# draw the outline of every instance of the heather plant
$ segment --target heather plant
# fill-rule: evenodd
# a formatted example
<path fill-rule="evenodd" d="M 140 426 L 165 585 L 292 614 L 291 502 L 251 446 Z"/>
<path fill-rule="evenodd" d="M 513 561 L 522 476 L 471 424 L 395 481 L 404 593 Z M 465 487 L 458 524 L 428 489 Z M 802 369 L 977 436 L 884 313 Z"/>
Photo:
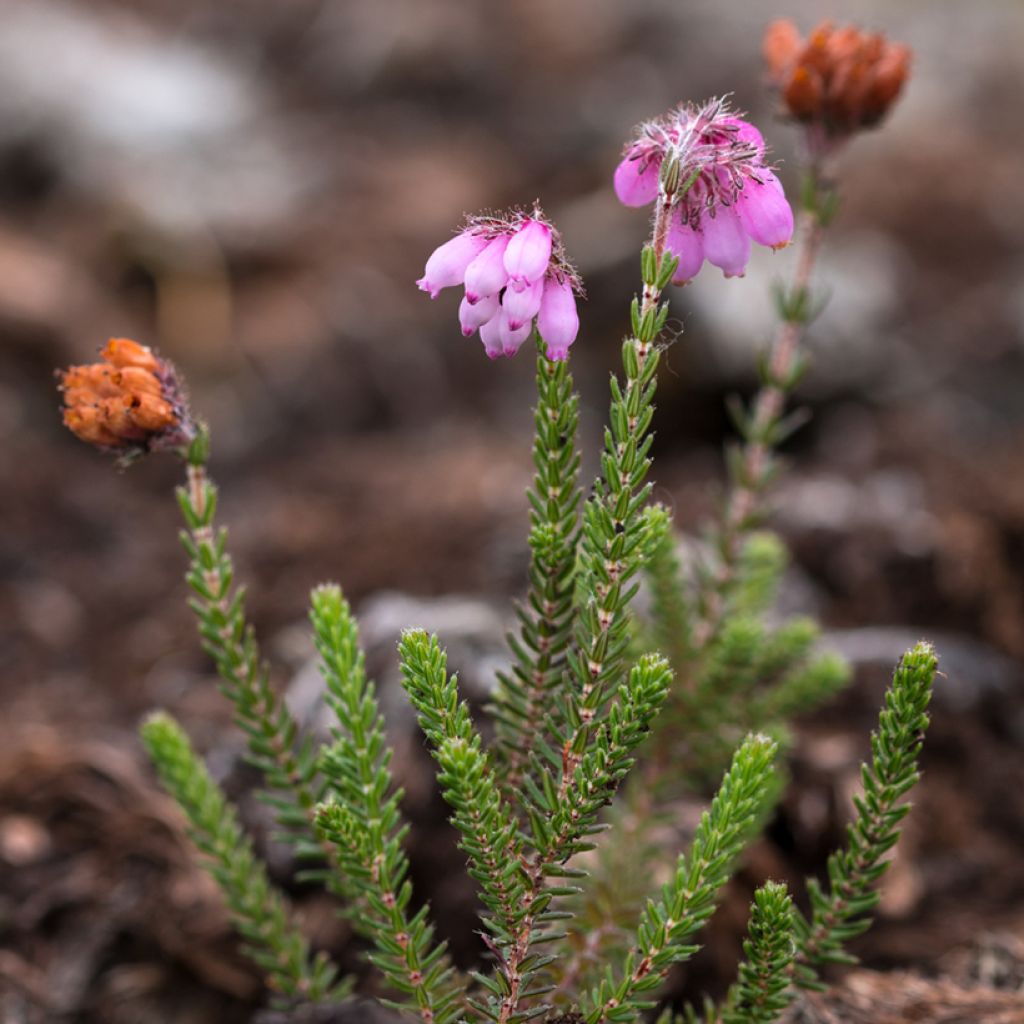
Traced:
<path fill-rule="evenodd" d="M 752 242 L 775 249 L 790 244 L 795 219 L 760 132 L 721 99 L 681 107 L 640 127 L 614 174 L 615 193 L 629 206 L 653 205 L 652 233 L 640 256 L 640 280 L 612 389 L 598 478 L 585 496 L 579 484 L 578 405 L 567 357 L 580 329 L 576 305 L 584 290 L 557 229 L 539 207 L 470 217 L 428 260 L 418 287 L 435 298 L 448 287 L 464 286 L 458 317 L 463 335 L 479 334 L 488 357 L 511 356 L 530 340 L 536 353 L 535 476 L 530 490 L 529 585 L 510 644 L 510 668 L 495 681 L 487 731 L 476 725 L 439 639 L 411 625 L 397 644 L 402 684 L 424 736 L 480 903 L 481 967 L 458 973 L 411 884 L 402 808 L 374 683 L 367 678 L 356 619 L 337 585 L 315 587 L 309 616 L 333 723 L 331 740 L 321 748 L 301 730 L 270 681 L 216 516 L 217 490 L 208 473 L 210 435 L 188 410 L 179 376 L 166 359 L 128 339 L 112 339 L 96 363 L 63 374 L 66 425 L 82 439 L 127 460 L 161 449 L 181 456 L 187 479 L 178 492 L 193 612 L 264 786 L 280 837 L 329 892 L 364 943 L 384 1002 L 424 1022 L 630 1022 L 658 1009 L 665 976 L 689 958 L 746 846 L 768 818 L 782 782 L 774 766 L 788 719 L 832 693 L 847 677 L 837 658 L 817 651 L 817 626 L 803 619 L 767 624 L 785 558 L 781 542 L 761 530 L 777 447 L 794 424 L 784 407 L 805 366 L 800 340 L 817 307 L 809 283 L 822 231 L 836 208 L 824 163 L 855 128 L 878 120 L 880 97 L 895 98 L 890 51 L 846 30 L 818 29 L 808 44 L 776 25 L 767 36 L 770 67 L 794 116 L 811 125 L 801 209 L 802 248 L 794 281 L 778 293 L 779 327 L 751 408 L 736 410 L 740 444 L 730 455 L 728 494 L 701 558 L 683 564 L 669 514 L 649 501 L 654 408 L 670 284 L 685 284 L 708 262 L 731 278 L 744 275 Z M 799 988 L 819 987 L 824 966 L 851 960 L 844 944 L 865 929 L 914 783 L 937 660 L 923 642 L 902 657 L 888 689 L 844 846 L 829 860 L 827 887 L 811 879 L 805 914 L 779 881 L 767 881 L 756 891 L 737 979 L 719 1004 L 708 1002 L 701 1014 L 709 1022 L 765 1024 L 778 1018 Z M 250 953 L 281 1004 L 345 1000 L 353 988 L 302 936 L 227 801 L 173 718 L 158 712 L 142 726 L 142 739 L 164 784 L 178 802 Z M 685 849 L 668 849 L 651 826 L 681 790 L 698 791 L 719 781 Z M 635 599 L 646 578 L 651 613 L 639 615 Z M 664 1024 L 698 1015 L 661 1007 Z"/>

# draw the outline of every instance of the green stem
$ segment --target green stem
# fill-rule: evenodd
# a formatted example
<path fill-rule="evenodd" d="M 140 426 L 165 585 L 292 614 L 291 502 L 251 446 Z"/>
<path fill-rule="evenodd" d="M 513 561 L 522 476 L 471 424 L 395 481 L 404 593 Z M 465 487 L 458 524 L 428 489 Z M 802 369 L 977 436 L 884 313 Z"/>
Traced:
<path fill-rule="evenodd" d="M 798 381 L 802 370 L 801 342 L 813 313 L 809 288 L 820 251 L 825 227 L 834 210 L 834 196 L 823 183 L 817 168 L 809 172 L 808 196 L 800 213 L 798 263 L 787 295 L 781 300 L 781 322 L 770 349 L 761 386 L 742 430 L 742 443 L 736 457 L 729 462 L 730 481 L 724 509 L 715 541 L 718 557 L 716 569 L 699 593 L 699 617 L 693 629 L 694 647 L 700 651 L 720 627 L 740 565 L 744 538 L 762 516 L 765 495 L 774 473 L 774 452 L 781 440 L 786 401 Z"/>

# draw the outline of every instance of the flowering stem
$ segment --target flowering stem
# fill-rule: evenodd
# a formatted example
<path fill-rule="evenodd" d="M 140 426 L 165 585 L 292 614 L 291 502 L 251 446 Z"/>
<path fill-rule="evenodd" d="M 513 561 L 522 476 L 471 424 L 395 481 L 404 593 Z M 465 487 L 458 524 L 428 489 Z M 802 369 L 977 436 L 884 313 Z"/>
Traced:
<path fill-rule="evenodd" d="M 623 343 L 624 387 L 612 376 L 610 424 L 606 431 L 601 473 L 585 506 L 581 546 L 581 601 L 575 634 L 576 643 L 568 658 L 576 689 L 567 702 L 567 729 L 561 752 L 562 771 L 559 792 L 564 797 L 582 757 L 590 729 L 600 721 L 607 701 L 608 683 L 620 673 L 627 652 L 629 633 L 626 609 L 638 586 L 632 581 L 639 571 L 646 531 L 642 509 L 652 486 L 645 481 L 650 465 L 651 426 L 659 353 L 654 343 L 668 315 L 668 303 L 661 303 L 661 295 L 673 275 L 677 260 L 665 254 L 665 243 L 672 207 L 672 197 L 662 192 L 657 203 L 651 243 L 644 249 L 641 262 L 644 288 L 641 303 L 634 299 L 632 311 L 633 335 Z"/>
<path fill-rule="evenodd" d="M 221 682 L 221 690 L 235 705 L 237 722 L 248 735 L 249 758 L 262 772 L 273 793 L 268 798 L 287 839 L 304 854 L 317 850 L 311 832 L 317 799 L 316 759 L 308 742 L 297 747 L 298 726 L 284 702 L 274 692 L 251 625 L 246 621 L 243 589 L 235 585 L 233 563 L 226 550 L 226 530 L 214 528 L 217 492 L 206 471 L 208 442 L 204 428 L 188 450 L 187 486 L 178 489 L 177 496 L 186 524 L 181 540 L 191 560 L 187 579 L 195 595 L 190 603 L 196 615 L 204 648 L 214 660 Z M 319 850 L 334 864 L 333 850 L 330 844 L 321 840 Z"/>
<path fill-rule="evenodd" d="M 574 443 L 578 424 L 578 400 L 573 391 L 573 380 L 565 360 L 548 360 L 543 340 L 538 335 L 536 431 L 533 450 L 536 472 L 530 492 L 530 586 L 525 606 L 519 609 L 520 628 L 518 636 L 508 637 L 515 659 L 510 675 L 501 674 L 492 709 L 499 738 L 494 754 L 504 760 L 502 784 L 505 793 L 515 794 L 529 765 L 545 718 L 563 682 L 568 648 L 571 641 L 576 554 L 579 532 L 578 512 L 581 498 L 578 482 L 580 459 Z"/>
<path fill-rule="evenodd" d="M 634 580 L 640 569 L 647 531 L 643 510 L 651 485 L 644 482 L 651 463 L 648 453 L 653 437 L 650 433 L 659 353 L 654 343 L 669 313 L 661 298 L 678 262 L 664 251 L 672 204 L 671 197 L 662 195 L 657 206 L 651 243 L 643 250 L 641 263 L 644 287 L 642 302 L 634 299 L 632 312 L 633 334 L 623 343 L 624 386 L 613 376 L 610 426 L 606 431 L 601 473 L 585 506 L 580 548 L 579 604 L 574 639 L 567 658 L 573 691 L 567 694 L 559 718 L 563 724 L 560 751 L 539 739 L 540 749 L 559 767 L 543 792 L 533 784 L 533 802 L 545 819 L 531 813 L 535 853 L 523 864 L 526 883 L 523 901 L 532 910 L 524 917 L 502 967 L 510 987 L 501 1004 L 497 1024 L 507 1024 L 517 1013 L 535 925 L 535 907 L 544 907 L 552 894 L 545 880 L 574 852 L 599 806 L 582 810 L 578 772 L 593 738 L 607 735 L 599 728 L 607 715 L 611 684 L 621 677 L 630 642 L 626 610 L 639 585 Z M 645 692 L 644 707 L 629 717 L 642 722 L 649 708 L 664 699 L 668 666 L 643 664 L 630 677 L 643 685 L 632 693 Z M 621 776 L 617 772 L 609 775 L 611 791 Z M 613 758 L 598 750 L 608 764 L 617 764 L 618 754 Z"/>
<path fill-rule="evenodd" d="M 351 981 L 337 982 L 337 972 L 323 953 L 313 955 L 305 938 L 290 920 L 290 909 L 284 896 L 270 883 L 264 864 L 259 860 L 238 821 L 237 814 L 190 745 L 179 725 L 165 713 L 151 716 L 142 727 L 142 738 L 165 786 L 188 816 L 190 836 L 207 858 L 206 866 L 224 892 L 234 924 L 246 939 L 248 955 L 264 969 L 270 986 L 282 996 L 312 1002 L 337 1001 L 351 990 Z"/>
<path fill-rule="evenodd" d="M 824 230 L 836 210 L 835 195 L 823 181 L 819 167 L 814 164 L 808 173 L 800 219 L 800 251 L 796 269 L 788 291 L 781 291 L 777 299 L 781 321 L 762 371 L 762 385 L 748 414 L 741 414 L 739 426 L 743 443 L 729 463 L 730 485 L 721 522 L 715 541 L 718 555 L 717 568 L 703 588 L 699 600 L 699 618 L 692 631 L 695 647 L 700 650 L 717 633 L 724 615 L 727 598 L 737 576 L 744 538 L 762 516 L 764 495 L 775 474 L 774 451 L 795 424 L 787 423 L 784 415 L 787 398 L 803 374 L 805 365 L 800 349 L 807 325 L 820 311 L 811 300 L 810 285 L 822 243 Z"/>

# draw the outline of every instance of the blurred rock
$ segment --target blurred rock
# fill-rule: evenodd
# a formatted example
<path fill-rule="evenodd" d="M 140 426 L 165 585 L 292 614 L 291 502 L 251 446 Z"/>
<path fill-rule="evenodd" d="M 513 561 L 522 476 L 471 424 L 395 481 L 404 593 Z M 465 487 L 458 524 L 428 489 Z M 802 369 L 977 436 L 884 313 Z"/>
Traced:
<path fill-rule="evenodd" d="M 234 227 L 265 231 L 294 209 L 315 167 L 296 159 L 294 144 L 265 118 L 266 103 L 259 76 L 239 62 L 184 39 L 158 32 L 138 16 L 108 5 L 102 11 L 58 0 L 34 0 L 32 4 L 4 3 L 4 31 L 0 35 L 0 141 L 29 137 L 44 138 L 49 149 L 59 151 L 61 169 L 77 186 L 134 209 L 149 220 L 167 228 Z"/>

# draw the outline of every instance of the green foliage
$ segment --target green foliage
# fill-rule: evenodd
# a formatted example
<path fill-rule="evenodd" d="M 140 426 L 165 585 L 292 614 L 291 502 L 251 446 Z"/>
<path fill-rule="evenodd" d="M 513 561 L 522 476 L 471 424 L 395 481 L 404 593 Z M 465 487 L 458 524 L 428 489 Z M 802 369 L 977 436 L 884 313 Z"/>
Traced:
<path fill-rule="evenodd" d="M 177 497 L 187 526 L 180 537 L 190 560 L 187 581 L 195 595 L 189 602 L 197 617 L 204 650 L 212 657 L 221 680 L 221 690 L 234 704 L 236 721 L 246 734 L 250 761 L 263 773 L 270 791 L 263 796 L 273 807 L 285 839 L 306 855 L 312 850 L 311 819 L 317 795 L 316 754 L 308 742 L 297 744 L 298 726 L 285 705 L 270 686 L 268 669 L 262 659 L 253 629 L 246 621 L 243 589 L 234 585 L 234 569 L 226 549 L 227 531 L 214 529 L 217 493 L 201 462 L 191 461 L 188 471 L 188 487 L 178 488 Z M 197 460 L 209 452 L 208 434 L 203 429 L 190 450 L 190 459 Z"/>
<path fill-rule="evenodd" d="M 805 618 L 795 618 L 772 630 L 756 618 L 736 616 L 728 618 L 717 637 L 710 643 L 696 671 L 692 690 L 683 701 L 679 732 L 685 737 L 686 751 L 681 768 L 695 783 L 702 784 L 719 769 L 746 730 L 761 729 L 781 739 L 787 735 L 787 720 L 795 714 L 813 708 L 838 691 L 849 680 L 849 669 L 843 660 L 832 654 L 816 652 L 819 633 L 815 622 Z"/>
<path fill-rule="evenodd" d="M 747 538 L 730 594 L 729 611 L 716 631 L 696 642 L 690 628 L 698 596 L 689 594 L 693 582 L 683 576 L 672 533 L 659 539 L 645 571 L 652 591 L 651 626 L 646 636 L 674 655 L 673 667 L 678 681 L 655 731 L 656 756 L 666 761 L 670 758 L 674 769 L 661 788 L 670 796 L 681 780 L 692 787 L 706 787 L 722 771 L 744 734 L 754 731 L 766 732 L 782 742 L 787 739 L 789 719 L 822 704 L 847 683 L 850 670 L 839 656 L 818 650 L 820 632 L 815 622 L 805 617 L 795 617 L 773 628 L 764 621 L 775 601 L 786 562 L 785 549 L 774 535 L 754 532 Z"/>
<path fill-rule="evenodd" d="M 879 901 L 877 885 L 889 865 L 884 855 L 897 843 L 900 833 L 899 824 L 911 808 L 903 799 L 919 779 L 918 759 L 929 720 L 927 713 L 938 663 L 931 645 L 921 642 L 905 654 L 896 669 L 881 712 L 877 731 L 871 735 L 872 760 L 861 767 L 863 793 L 854 799 L 857 814 L 847 829 L 847 846 L 830 856 L 828 870 L 830 886 L 827 894 L 815 880 L 808 881 L 812 910 L 811 919 L 797 918 L 798 951 L 794 981 L 804 988 L 821 988 L 817 973 L 824 964 L 856 962 L 843 948 L 844 943 L 868 929 L 871 922 L 870 913 Z"/>
<path fill-rule="evenodd" d="M 246 951 L 265 972 L 269 987 L 289 1001 L 300 1000 L 316 1002 L 340 1000 L 349 990 L 349 984 L 336 982 L 336 971 L 322 953 L 312 958 L 306 939 L 289 924 L 285 898 L 268 880 L 265 866 L 257 859 L 250 842 L 243 834 L 235 812 L 192 749 L 180 726 L 167 714 L 154 714 L 142 725 L 141 737 L 165 787 L 186 813 L 191 838 L 207 859 L 207 866 L 223 892 L 234 923 L 246 941 Z"/>
<path fill-rule="evenodd" d="M 688 853 L 679 858 L 673 880 L 663 887 L 659 897 L 648 902 L 637 930 L 635 943 L 618 978 L 609 967 L 604 979 L 589 997 L 583 1010 L 586 1024 L 623 1024 L 636 1020 L 640 1012 L 654 1005 L 652 995 L 671 966 L 689 959 L 699 948 L 692 940 L 713 912 L 718 892 L 731 875 L 735 861 L 749 835 L 750 827 L 763 803 L 772 774 L 776 745 L 764 736 L 750 736 L 738 750 L 708 811 L 704 813 Z"/>
<path fill-rule="evenodd" d="M 441 1024 L 456 1019 L 461 1009 L 443 944 L 435 944 L 427 907 L 411 911 L 412 885 L 408 878 L 408 860 L 401 845 L 407 830 L 401 821 L 399 806 L 402 794 L 393 785 L 389 767 L 391 756 L 373 685 L 367 678 L 356 623 L 339 587 L 322 585 L 312 592 L 311 620 L 329 700 L 338 724 L 333 730 L 334 741 L 323 753 L 321 761 L 328 800 L 317 809 L 316 822 L 322 834 L 334 845 L 339 868 L 334 877 L 347 899 L 347 913 L 355 929 L 375 944 L 370 959 L 405 998 L 392 1004 L 418 1011 L 425 1020 Z"/>
<path fill-rule="evenodd" d="M 755 892 L 747 936 L 743 946 L 745 961 L 740 965 L 738 981 L 731 987 L 721 1014 L 722 1024 L 772 1024 L 790 1002 L 789 987 L 789 969 L 795 955 L 794 928 L 794 908 L 786 887 L 780 883 L 767 882 Z"/>
<path fill-rule="evenodd" d="M 514 658 L 511 674 L 500 673 L 491 711 L 499 740 L 493 752 L 502 768 L 502 783 L 507 793 L 514 793 L 529 768 L 538 733 L 544 726 L 546 716 L 564 685 L 567 653 L 572 640 L 573 602 L 581 494 L 578 485 L 580 458 L 574 444 L 578 425 L 578 403 L 567 361 L 547 360 L 542 340 L 538 337 L 537 380 L 538 400 L 534 415 L 535 431 L 533 454 L 536 473 L 528 497 L 531 506 L 529 543 L 531 552 L 528 595 L 525 605 L 516 609 L 520 624 L 519 635 L 508 637 Z"/>
<path fill-rule="evenodd" d="M 676 261 L 646 246 L 642 255 L 643 300 L 633 299 L 633 335 L 622 343 L 624 384 L 613 375 L 610 379 L 612 399 L 601 459 L 601 472 L 585 505 L 579 548 L 577 603 L 573 645 L 568 654 L 570 686 L 559 709 L 557 744 L 545 743 L 539 747 L 550 768 L 561 772 L 561 789 L 573 775 L 593 731 L 599 727 L 607 711 L 608 702 L 623 671 L 631 642 L 629 606 L 639 587 L 637 577 L 649 548 L 650 532 L 644 510 L 652 486 L 646 481 L 651 462 L 653 403 L 660 352 L 654 343 L 668 316 L 668 304 L 660 302 L 661 292 L 671 278 Z"/>
<path fill-rule="evenodd" d="M 315 751 L 272 688 L 234 579 L 224 532 L 213 529 L 217 493 L 205 474 L 210 435 L 202 426 L 187 450 L 188 486 L 179 491 L 200 633 L 249 741 L 249 757 L 264 773 L 279 827 L 301 856 L 328 862 L 307 873 L 344 898 L 343 911 L 371 947 L 367 957 L 388 982 L 383 1000 L 428 1024 L 521 1024 L 574 1008 L 559 1019 L 601 1024 L 632 1022 L 657 1004 L 657 990 L 672 967 L 689 959 L 739 856 L 770 811 L 780 783 L 772 765 L 790 717 L 818 704 L 847 680 L 842 661 L 818 650 L 818 627 L 806 618 L 769 626 L 786 551 L 774 537 L 754 531 L 765 515 L 764 493 L 776 470 L 776 448 L 798 421 L 785 413 L 786 399 L 805 369 L 798 334 L 812 314 L 808 276 L 814 249 L 779 303 L 785 323 L 761 368 L 762 388 L 751 407 L 732 407 L 742 443 L 729 458 L 730 490 L 705 569 L 681 564 L 668 511 L 647 501 L 660 335 L 669 314 L 662 296 L 677 263 L 664 249 L 674 194 L 687 191 L 676 162 L 664 161 L 652 240 L 640 255 L 643 290 L 631 305 L 632 334 L 622 343 L 622 377 L 614 375 L 598 478 L 584 503 L 578 485 L 578 402 L 566 363 L 549 361 L 538 341 L 529 588 L 511 644 L 514 664 L 498 683 L 491 709 L 497 741 L 487 750 L 437 638 L 415 629 L 404 632 L 399 648 L 402 682 L 438 767 L 438 780 L 482 904 L 482 936 L 495 962 L 491 971 L 458 976 L 412 888 L 400 804 L 374 684 L 367 679 L 356 623 L 339 587 L 313 590 L 311 618 L 334 724 L 328 748 Z M 846 848 L 829 859 L 830 891 L 811 882 L 811 919 L 797 915 L 785 887 L 768 882 L 755 893 L 743 965 L 721 1009 L 708 1002 L 704 1018 L 716 1024 L 770 1024 L 784 1010 L 796 986 L 815 987 L 822 964 L 849 961 L 842 943 L 864 930 L 912 787 L 936 664 L 923 644 L 904 657 L 887 697 Z M 348 991 L 322 957 L 312 958 L 227 804 L 173 722 L 157 715 L 142 732 L 167 788 L 179 799 L 252 953 L 279 992 L 292 999 L 333 1000 Z M 723 781 L 668 881 L 653 897 L 646 886 L 664 849 L 653 831 L 665 803 L 684 786 L 703 786 L 726 769 Z M 650 767 L 617 808 L 608 808 L 652 731 Z M 645 569 L 651 593 L 651 623 L 637 623 L 632 605 Z M 620 832 L 618 845 L 588 857 L 609 825 Z M 832 209 L 823 193 L 808 213 L 819 228 Z M 585 867 L 597 872 L 584 891 Z"/>
<path fill-rule="evenodd" d="M 692 614 L 677 548 L 677 540 L 668 511 L 658 505 L 647 509 L 650 534 L 649 553 L 644 568 L 651 595 L 651 627 L 649 641 L 653 648 L 663 653 L 677 671 L 686 666 L 692 657 L 690 629 Z"/>
<path fill-rule="evenodd" d="M 482 900 L 491 916 L 484 922 L 501 954 L 516 941 L 524 919 L 532 908 L 524 904 L 526 885 L 520 866 L 521 843 L 514 814 L 501 796 L 488 756 L 473 725 L 467 705 L 459 699 L 456 677 L 447 675 L 446 656 L 435 638 L 420 630 L 406 630 L 399 646 L 403 683 L 440 768 L 438 778 L 444 797 L 454 807 L 453 823 L 460 834 L 460 845 L 469 858 L 469 874 L 480 884 Z"/>

